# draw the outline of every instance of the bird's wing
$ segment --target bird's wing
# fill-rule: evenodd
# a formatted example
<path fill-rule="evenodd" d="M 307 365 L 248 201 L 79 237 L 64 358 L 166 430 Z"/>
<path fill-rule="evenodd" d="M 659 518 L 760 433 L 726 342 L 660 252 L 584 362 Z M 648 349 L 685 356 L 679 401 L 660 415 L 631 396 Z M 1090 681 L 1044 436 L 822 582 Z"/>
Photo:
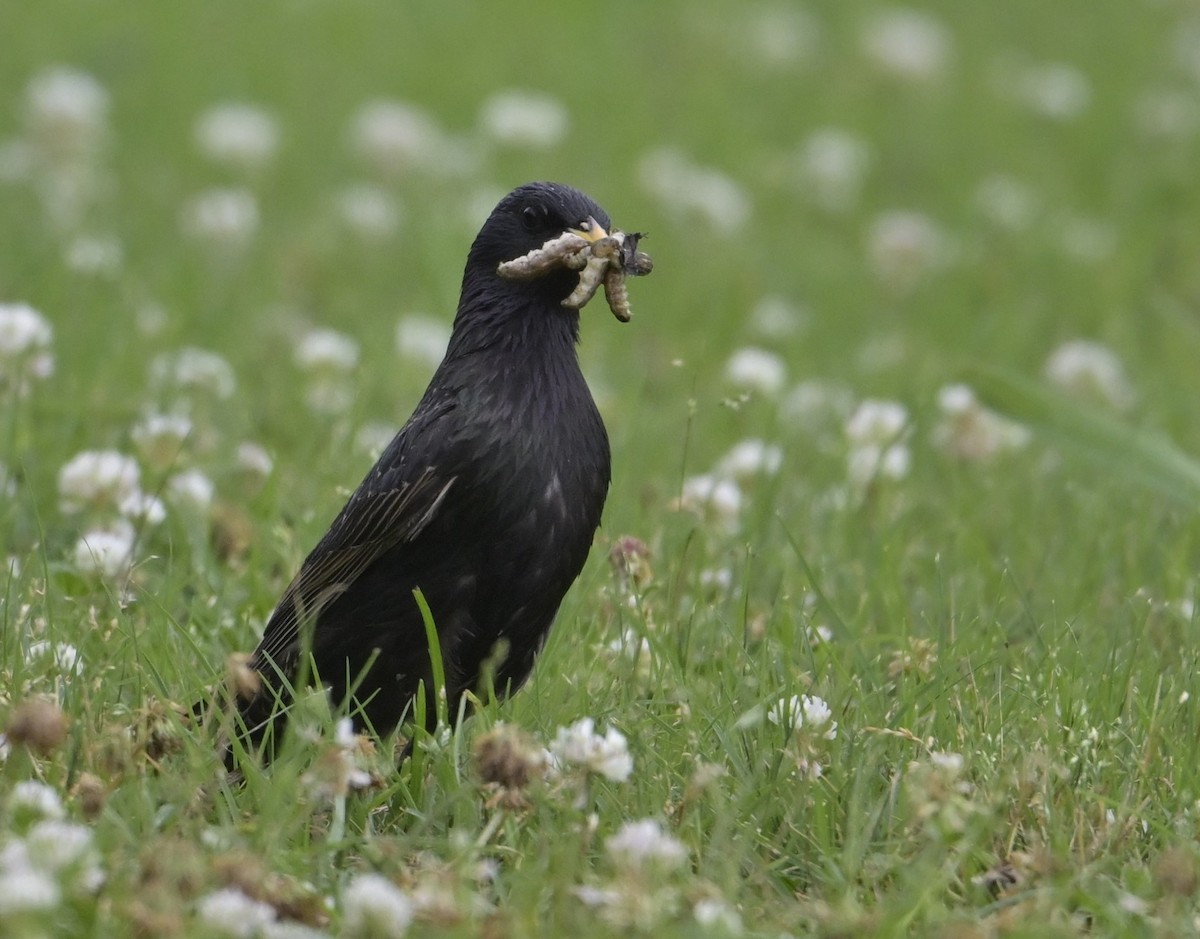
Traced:
<path fill-rule="evenodd" d="M 352 496 L 327 533 L 313 550 L 283 595 L 269 620 L 255 658 L 261 667 L 273 662 L 281 666 L 291 663 L 298 651 L 301 625 L 313 621 L 321 609 L 345 592 L 372 563 L 394 546 L 415 539 L 432 519 L 455 480 L 428 468 L 417 479 L 374 489 L 371 478 Z"/>

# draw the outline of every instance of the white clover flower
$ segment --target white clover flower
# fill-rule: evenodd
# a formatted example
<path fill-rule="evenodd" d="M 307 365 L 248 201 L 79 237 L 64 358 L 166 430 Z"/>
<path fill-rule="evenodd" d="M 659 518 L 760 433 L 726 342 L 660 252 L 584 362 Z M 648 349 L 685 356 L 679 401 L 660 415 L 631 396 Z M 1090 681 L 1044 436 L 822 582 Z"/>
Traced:
<path fill-rule="evenodd" d="M 943 415 L 933 432 L 933 444 L 951 455 L 968 460 L 981 460 L 991 458 L 1003 450 L 1021 447 L 1028 443 L 1030 436 L 1028 429 L 985 408 L 978 402 L 973 391 L 967 385 L 955 384 L 944 386 L 938 393 L 938 406 Z"/>
<path fill-rule="evenodd" d="M 699 926 L 707 930 L 720 931 L 727 935 L 736 936 L 741 935 L 743 930 L 742 920 L 736 910 L 732 908 L 722 900 L 714 898 L 702 898 L 693 905 L 693 916 Z"/>
<path fill-rule="evenodd" d="M 378 99 L 366 103 L 358 111 L 351 122 L 350 141 L 354 151 L 381 172 L 390 175 L 396 175 L 411 167 L 432 168 L 445 151 L 442 131 L 428 114 L 414 105 L 401 101 Z"/>
<path fill-rule="evenodd" d="M 555 759 L 561 764 L 578 766 L 615 782 L 627 781 L 633 770 L 633 760 L 628 751 L 626 737 L 611 726 L 602 737 L 594 732 L 594 721 L 586 716 L 568 727 L 560 728 L 550 746 L 550 750 Z"/>
<path fill-rule="evenodd" d="M 343 717 L 336 722 L 334 730 L 334 742 L 340 747 L 348 749 L 358 746 L 358 734 L 354 731 L 353 722 L 349 717 Z"/>
<path fill-rule="evenodd" d="M 461 892 L 455 889 L 455 885 L 441 872 L 434 869 L 418 877 L 412 887 L 409 895 L 416 918 L 427 923 L 442 923 L 466 920 L 476 920 L 494 911 L 491 904 L 479 894 L 472 892 Z"/>
<path fill-rule="evenodd" d="M 111 275 L 119 271 L 124 258 L 124 249 L 119 239 L 114 235 L 78 235 L 70 241 L 65 251 L 64 261 L 68 269 L 77 274 L 92 276 Z"/>
<path fill-rule="evenodd" d="M 871 154 L 867 143 L 859 136 L 842 128 L 827 127 L 814 130 L 801 144 L 797 157 L 800 184 L 818 206 L 829 212 L 841 212 L 850 209 L 857 203 L 871 163 Z"/>
<path fill-rule="evenodd" d="M 802 696 L 801 703 L 805 725 L 812 729 L 819 730 L 827 725 L 827 729 L 822 731 L 822 736 L 826 739 L 836 739 L 837 723 L 832 720 L 832 711 L 824 700 L 817 696 Z"/>
<path fill-rule="evenodd" d="M 53 340 L 53 330 L 48 321 L 28 304 L 22 303 L 0 304 L 0 357 L 6 360 L 12 360 L 48 348 Z"/>
<path fill-rule="evenodd" d="M 834 423 L 842 425 L 854 408 L 854 395 L 848 387 L 837 383 L 813 379 L 801 382 L 785 395 L 780 406 L 780 412 L 788 421 L 811 432 Z"/>
<path fill-rule="evenodd" d="M 27 181 L 37 165 L 37 154 L 28 141 L 20 138 L 12 138 L 0 141 L 0 183 L 18 183 Z"/>
<path fill-rule="evenodd" d="M 262 934 L 265 929 L 276 920 L 276 912 L 272 906 L 253 899 L 237 888 L 227 887 L 204 896 L 197 902 L 196 911 L 199 920 L 209 929 L 232 939 L 251 939 Z"/>
<path fill-rule="evenodd" d="M 974 393 L 970 387 L 962 384 L 945 385 L 938 391 L 938 405 L 942 412 L 950 416 L 960 416 L 968 413 L 979 405 Z"/>
<path fill-rule="evenodd" d="M 899 7 L 877 11 L 866 24 L 861 39 L 863 52 L 881 72 L 897 79 L 916 81 L 929 81 L 939 78 L 945 70 L 952 52 L 952 37 L 946 26 L 930 13 Z"/>
<path fill-rule="evenodd" d="M 1149 917 L 1152 911 L 1150 902 L 1127 891 L 1119 891 L 1117 899 L 1119 908 L 1124 912 L 1137 916 Z"/>
<path fill-rule="evenodd" d="M 354 446 L 357 450 L 368 455 L 373 459 L 378 459 L 396 435 L 397 429 L 394 424 L 384 421 L 370 421 L 362 425 L 355 434 Z"/>
<path fill-rule="evenodd" d="M 128 572 L 132 565 L 136 534 L 132 525 L 124 519 L 119 519 L 104 527 L 89 530 L 79 537 L 73 550 L 74 567 L 81 573 L 111 579 L 119 578 Z"/>
<path fill-rule="evenodd" d="M 320 329 L 309 332 L 296 344 L 294 355 L 298 366 L 310 374 L 312 380 L 306 389 L 305 400 L 314 413 L 336 414 L 346 410 L 354 401 L 354 390 L 346 378 L 359 362 L 359 345 L 350 337 L 332 330 Z"/>
<path fill-rule="evenodd" d="M 572 888 L 572 892 L 586 907 L 601 908 L 612 906 L 620 901 L 621 895 L 617 890 L 610 888 L 602 888 L 587 884 L 583 884 Z"/>
<path fill-rule="evenodd" d="M 607 839 L 606 847 L 615 864 L 620 867 L 638 869 L 653 867 L 668 869 L 679 867 L 687 860 L 688 854 L 686 847 L 676 838 L 664 832 L 658 820 L 650 818 L 623 824 L 617 833 Z"/>
<path fill-rule="evenodd" d="M 974 203 L 988 220 L 999 227 L 1015 232 L 1027 230 L 1034 222 L 1038 208 L 1037 199 L 1030 187 L 1016 178 L 1005 175 L 993 175 L 984 179 L 975 190 Z"/>
<path fill-rule="evenodd" d="M 406 893 L 383 875 L 369 873 L 357 875 L 351 881 L 342 894 L 343 919 L 343 929 L 349 936 L 398 937 L 405 933 L 412 921 L 414 912 L 413 903 Z"/>
<path fill-rule="evenodd" d="M 278 920 L 264 926 L 260 931 L 261 939 L 332 939 L 331 934 L 324 930 L 309 926 L 294 920 Z"/>
<path fill-rule="evenodd" d="M 28 846 L 22 837 L 12 837 L 0 846 L 0 871 L 14 871 L 35 869 L 35 866 L 29 855 Z"/>
<path fill-rule="evenodd" d="M 116 451 L 82 451 L 61 468 L 58 477 L 58 490 L 62 512 L 73 513 L 89 507 L 104 508 L 116 506 L 129 497 L 139 494 L 140 468 L 133 458 Z"/>
<path fill-rule="evenodd" d="M 86 156 L 101 142 L 106 131 L 109 95 L 94 77 L 82 71 L 64 67 L 53 67 L 36 74 L 26 89 L 25 114 L 31 137 L 41 152 L 58 157 L 73 157 Z"/>
<path fill-rule="evenodd" d="M 799 696 L 794 695 L 776 702 L 767 710 L 767 718 L 771 723 L 797 731 L 802 729 L 828 740 L 836 739 L 838 724 L 832 720 L 832 711 L 821 697 L 805 695 Z"/>
<path fill-rule="evenodd" d="M 1119 410 L 1127 409 L 1135 403 L 1136 395 L 1126 376 L 1121 361 L 1114 351 L 1099 342 L 1077 339 L 1062 344 L 1049 357 L 1044 368 L 1045 375 L 1050 381 L 1073 394 L 1102 401 Z"/>
<path fill-rule="evenodd" d="M 442 320 L 419 313 L 414 313 L 403 316 L 396 326 L 395 335 L 396 348 L 401 356 L 423 362 L 435 368 L 440 363 L 448 347 L 451 331 L 450 326 Z"/>
<path fill-rule="evenodd" d="M 767 295 L 760 299 L 755 305 L 750 314 L 750 323 L 755 332 L 769 339 L 783 339 L 799 334 L 808 324 L 808 313 L 802 308 L 780 296 Z"/>
<path fill-rule="evenodd" d="M 247 170 L 261 169 L 272 161 L 278 148 L 280 135 L 277 120 L 266 111 L 258 106 L 242 103 L 225 103 L 211 107 L 197 119 L 194 129 L 194 137 L 200 152 L 214 161 Z"/>
<path fill-rule="evenodd" d="M 214 187 L 200 193 L 186 203 L 181 211 L 180 220 L 181 230 L 187 235 L 221 249 L 239 249 L 245 246 L 259 229 L 260 217 L 257 199 L 249 190 L 242 188 L 220 188 Z"/>
<path fill-rule="evenodd" d="M 619 637 L 610 641 L 606 646 L 609 652 L 636 660 L 652 656 L 652 648 L 647 638 L 631 628 L 625 628 Z"/>
<path fill-rule="evenodd" d="M 845 425 L 845 432 L 848 439 L 853 445 L 865 445 L 869 444 L 884 445 L 893 443 L 901 436 L 908 423 L 908 411 L 901 403 L 889 400 L 867 399 L 860 403 Z"/>
<path fill-rule="evenodd" d="M 326 376 L 319 378 L 306 389 L 304 398 L 307 405 L 313 413 L 323 415 L 335 415 L 342 414 L 350 408 L 355 398 L 353 386 L 343 379 Z"/>
<path fill-rule="evenodd" d="M 815 646 L 824 643 L 831 642 L 834 638 L 834 634 L 832 630 L 828 625 L 822 624 L 806 627 L 806 635 L 810 643 Z"/>
<path fill-rule="evenodd" d="M 82 670 L 83 664 L 82 657 L 74 645 L 63 642 L 53 642 L 46 640 L 39 640 L 30 644 L 26 654 L 26 661 L 31 662 L 46 656 L 52 656 L 58 669 L 65 674 L 79 674 Z"/>
<path fill-rule="evenodd" d="M 1114 226 L 1104 220 L 1074 216 L 1069 216 L 1060 222 L 1060 240 L 1064 253 L 1072 259 L 1085 264 L 1094 264 L 1104 260 L 1113 254 L 1117 245 L 1117 233 Z"/>
<path fill-rule="evenodd" d="M 683 481 L 679 507 L 690 510 L 710 512 L 722 521 L 731 524 L 736 522 L 742 508 L 743 498 L 741 490 L 735 480 L 713 475 L 706 474 L 689 477 Z"/>
<path fill-rule="evenodd" d="M 57 909 L 61 902 L 61 888 L 53 876 L 45 872 L 30 868 L 17 867 L 12 869 L 0 868 L 0 918 Z"/>
<path fill-rule="evenodd" d="M 1151 137 L 1178 140 L 1186 140 L 1195 136 L 1200 127 L 1200 101 L 1193 92 L 1168 88 L 1149 90 L 1141 95 L 1135 106 L 1135 120 L 1143 133 Z"/>
<path fill-rule="evenodd" d="M 9 795 L 9 804 L 10 808 L 31 813 L 46 819 L 62 819 L 65 815 L 65 810 L 57 791 L 43 783 L 31 780 L 24 780 L 16 783 L 12 788 Z"/>
<path fill-rule="evenodd" d="M 752 211 L 750 198 L 736 181 L 718 170 L 693 163 L 685 154 L 673 148 L 659 148 L 648 153 L 639 161 L 638 174 L 643 189 L 660 201 L 664 210 L 701 218 L 718 234 L 734 235 L 749 221 Z"/>
<path fill-rule="evenodd" d="M 741 440 L 718 461 L 716 471 L 718 475 L 739 480 L 751 479 L 763 475 L 773 475 L 778 472 L 782 464 L 783 455 L 780 447 L 757 438 Z"/>
<path fill-rule="evenodd" d="M 198 469 L 189 469 L 175 474 L 167 480 L 166 493 L 172 502 L 186 507 L 198 514 L 205 514 L 211 506 L 214 496 L 215 488 L 208 476 Z"/>
<path fill-rule="evenodd" d="M 28 390 L 26 383 L 27 379 L 44 379 L 54 372 L 54 357 L 50 349 L 54 332 L 48 321 L 27 303 L 0 304 L 0 389 L 9 384 L 19 395 Z"/>
<path fill-rule="evenodd" d="M 228 399 L 237 387 L 233 369 L 227 360 L 215 352 L 194 347 L 185 347 L 175 352 L 161 354 L 152 361 L 150 371 L 152 382 L 159 388 L 172 388 L 184 391 L 199 391 L 220 399 Z"/>
<path fill-rule="evenodd" d="M 953 752 L 944 752 L 936 751 L 929 754 L 930 763 L 935 767 L 948 772 L 951 776 L 956 776 L 962 771 L 964 764 L 964 759 L 961 754 Z"/>
<path fill-rule="evenodd" d="M 819 49 L 821 31 L 818 23 L 804 8 L 788 3 L 778 3 L 751 9 L 751 15 L 743 21 L 749 54 L 745 58 L 751 64 L 773 68 L 784 68 L 810 59 Z"/>
<path fill-rule="evenodd" d="M 238 444 L 235 454 L 236 465 L 241 472 L 254 477 L 266 478 L 273 472 L 274 462 L 267 450 L 260 444 L 250 441 L 243 441 Z"/>
<path fill-rule="evenodd" d="M 725 376 L 730 383 L 738 387 L 756 391 L 767 396 L 774 396 L 782 390 L 786 382 L 786 366 L 782 358 L 775 353 L 756 347 L 744 347 L 735 351 L 726 363 Z"/>
<path fill-rule="evenodd" d="M 145 301 L 137 306 L 135 313 L 135 322 L 137 330 L 145 337 L 158 337 L 168 325 L 169 317 L 166 311 L 159 303 L 152 301 Z"/>
<path fill-rule="evenodd" d="M 969 819 L 980 811 L 980 807 L 971 801 L 972 784 L 963 778 L 964 760 L 960 753 L 933 752 L 928 755 L 928 762 L 914 761 L 907 766 L 904 794 L 916 821 L 943 835 L 962 832 Z"/>
<path fill-rule="evenodd" d="M 610 727 L 599 741 L 588 763 L 589 767 L 595 772 L 614 782 L 626 782 L 633 771 L 633 760 L 628 751 L 626 737 L 614 728 Z"/>
<path fill-rule="evenodd" d="M 556 98 L 546 93 L 520 90 L 506 90 L 495 93 L 484 102 L 480 115 L 480 123 L 485 134 L 502 144 L 541 149 L 552 147 L 562 142 L 566 137 L 569 127 L 568 111 L 564 104 Z"/>
<path fill-rule="evenodd" d="M 55 819 L 45 819 L 32 826 L 26 836 L 25 845 L 29 860 L 37 868 L 52 874 L 58 874 L 70 868 L 79 866 L 96 867 L 96 857 L 91 830 L 83 825 Z"/>
<path fill-rule="evenodd" d="M 110 186 L 110 177 L 98 163 L 88 162 L 89 153 L 53 155 L 40 151 L 37 165 L 36 192 L 40 199 L 44 215 L 63 234 L 78 231 L 93 213 L 92 209 Z M 66 156 L 62 162 L 56 162 L 57 156 Z"/>
<path fill-rule="evenodd" d="M 734 579 L 733 571 L 727 567 L 720 568 L 707 568 L 700 571 L 697 582 L 704 588 L 716 590 L 720 592 L 728 591 L 733 585 Z"/>
<path fill-rule="evenodd" d="M 302 783 L 314 798 L 321 801 L 330 801 L 345 798 L 349 792 L 368 788 L 374 782 L 371 774 L 359 766 L 360 738 L 354 730 L 352 720 L 347 717 L 339 719 L 335 726 L 333 747 L 324 750 L 322 757 L 302 779 Z"/>
<path fill-rule="evenodd" d="M 402 216 L 401 210 L 396 200 L 390 193 L 378 186 L 359 184 L 344 189 L 337 197 L 337 210 L 343 224 L 360 237 L 370 240 L 382 239 L 393 235 L 399 228 Z"/>
<path fill-rule="evenodd" d="M 1079 117 L 1090 105 L 1092 93 L 1090 81 L 1083 72 L 1073 66 L 1061 63 L 1053 63 L 1045 65 L 1027 67 L 1017 76 L 1015 89 L 1019 99 L 1040 116 L 1056 121 L 1068 121 Z"/>
<path fill-rule="evenodd" d="M 166 507 L 158 497 L 147 493 L 138 492 L 130 495 L 121 500 L 117 507 L 118 512 L 127 519 L 153 526 L 161 524 L 166 518 Z"/>
<path fill-rule="evenodd" d="M 905 478 L 908 474 L 911 466 L 911 452 L 905 444 L 897 443 L 887 447 L 869 444 L 851 447 L 847 455 L 847 474 L 852 485 L 858 489 L 864 489 L 877 479 L 888 479 L 897 480 Z"/>
<path fill-rule="evenodd" d="M 184 444 L 193 431 L 192 421 L 183 415 L 173 414 L 149 413 L 131 429 L 131 438 L 141 458 L 150 466 L 160 470 L 168 468 L 177 461 Z"/>
<path fill-rule="evenodd" d="M 948 250 L 946 239 L 939 227 L 924 214 L 910 211 L 889 211 L 878 216 L 869 229 L 867 240 L 868 259 L 873 272 L 883 281 L 896 289 L 909 289 L 947 260 Z"/>
<path fill-rule="evenodd" d="M 294 356 L 297 365 L 305 371 L 319 373 L 344 373 L 352 371 L 357 366 L 360 356 L 359 344 L 351 337 L 330 329 L 315 329 L 304 335 L 295 345 Z"/>

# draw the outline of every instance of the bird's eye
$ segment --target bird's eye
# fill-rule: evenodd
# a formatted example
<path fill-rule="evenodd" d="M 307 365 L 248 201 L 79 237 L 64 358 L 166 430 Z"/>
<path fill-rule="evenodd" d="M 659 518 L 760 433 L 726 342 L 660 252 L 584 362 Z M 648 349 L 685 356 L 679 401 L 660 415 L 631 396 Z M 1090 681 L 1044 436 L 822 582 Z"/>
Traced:
<path fill-rule="evenodd" d="M 528 206 L 523 210 L 521 215 L 523 228 L 530 232 L 535 232 L 544 228 L 547 222 L 547 216 L 545 210 L 532 206 Z"/>

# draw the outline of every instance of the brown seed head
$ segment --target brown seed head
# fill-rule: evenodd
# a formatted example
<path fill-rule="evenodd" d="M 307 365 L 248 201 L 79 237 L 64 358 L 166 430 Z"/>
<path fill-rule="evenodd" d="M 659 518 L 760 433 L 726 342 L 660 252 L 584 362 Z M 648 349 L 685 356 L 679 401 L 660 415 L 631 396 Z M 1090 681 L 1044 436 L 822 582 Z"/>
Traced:
<path fill-rule="evenodd" d="M 10 715 L 6 733 L 9 742 L 23 745 L 41 756 L 48 756 L 65 742 L 69 725 L 67 717 L 52 699 L 42 696 L 27 699 L 17 706 Z"/>
<path fill-rule="evenodd" d="M 473 760 L 477 773 L 485 783 L 495 783 L 506 789 L 522 790 L 534 779 L 541 776 L 545 768 L 541 752 L 532 739 L 520 729 L 509 725 L 500 724 L 476 739 L 473 746 Z"/>
<path fill-rule="evenodd" d="M 107 796 L 107 788 L 101 779 L 93 774 L 84 772 L 70 792 L 78 801 L 84 816 L 87 820 L 91 821 L 98 817 L 104 807 Z"/>

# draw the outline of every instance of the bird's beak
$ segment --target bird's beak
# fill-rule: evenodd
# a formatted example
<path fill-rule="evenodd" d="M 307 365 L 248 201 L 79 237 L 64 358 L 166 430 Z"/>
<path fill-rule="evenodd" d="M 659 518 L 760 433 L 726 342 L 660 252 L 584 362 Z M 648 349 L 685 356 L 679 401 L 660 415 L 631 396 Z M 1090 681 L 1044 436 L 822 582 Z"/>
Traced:
<path fill-rule="evenodd" d="M 608 236 L 608 232 L 596 221 L 594 217 L 589 216 L 586 220 L 580 223 L 578 227 L 569 229 L 569 232 L 578 236 L 590 243 L 594 243 Z"/>

